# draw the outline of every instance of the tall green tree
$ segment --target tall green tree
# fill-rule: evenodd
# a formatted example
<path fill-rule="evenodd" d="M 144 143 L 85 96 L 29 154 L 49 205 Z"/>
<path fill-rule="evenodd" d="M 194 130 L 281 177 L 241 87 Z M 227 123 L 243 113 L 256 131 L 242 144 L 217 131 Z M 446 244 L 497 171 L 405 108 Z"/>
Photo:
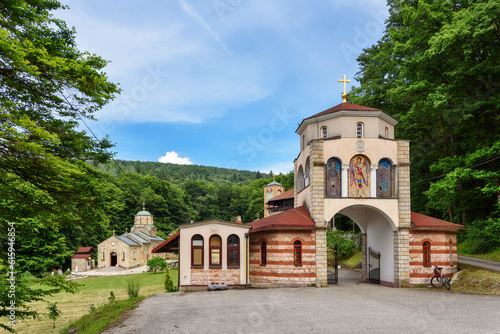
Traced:
<path fill-rule="evenodd" d="M 387 21 L 385 34 L 375 45 L 367 49 L 359 56 L 360 72 L 356 75 L 362 86 L 352 90 L 353 102 L 380 108 L 390 113 L 400 120 L 397 130 L 397 137 L 411 140 L 412 180 L 412 206 L 414 210 L 434 214 L 455 222 L 467 225 L 467 233 L 473 230 L 472 226 L 481 226 L 477 231 L 489 226 L 499 226 L 500 163 L 500 5 L 497 0 L 445 1 L 429 0 L 397 0 L 388 2 L 390 15 Z M 489 240 L 489 248 L 500 245 L 498 241 L 485 234 L 485 238 Z"/>
<path fill-rule="evenodd" d="M 108 150 L 112 145 L 107 139 L 97 140 L 78 128 L 81 121 L 93 119 L 93 114 L 114 97 L 119 91 L 116 85 L 109 82 L 103 70 L 107 62 L 98 56 L 79 51 L 76 47 L 74 29 L 68 28 L 64 22 L 54 17 L 52 11 L 66 8 L 54 0 L 7 0 L 0 2 L 0 229 L 5 230 L 6 223 L 13 221 L 22 233 L 17 235 L 18 240 L 24 242 L 16 254 L 22 270 L 40 246 L 46 247 L 48 253 L 56 249 L 55 257 L 66 256 L 69 251 L 64 233 L 72 230 L 71 226 L 84 226 L 90 230 L 101 229 L 108 223 L 104 213 L 109 205 L 106 201 L 113 197 L 107 192 L 114 190 L 101 182 L 101 175 L 87 165 L 88 160 L 106 162 L 112 155 Z M 0 233 L 0 243 L 3 249 L 5 244 L 4 233 Z M 25 241 L 32 241 L 33 248 L 27 247 Z M 42 236 L 49 237 L 44 242 Z"/>

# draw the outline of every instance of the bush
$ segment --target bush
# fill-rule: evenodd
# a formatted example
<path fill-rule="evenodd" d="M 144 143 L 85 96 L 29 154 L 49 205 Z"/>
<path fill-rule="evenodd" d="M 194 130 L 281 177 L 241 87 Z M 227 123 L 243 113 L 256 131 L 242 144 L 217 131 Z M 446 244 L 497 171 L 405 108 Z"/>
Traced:
<path fill-rule="evenodd" d="M 173 292 L 177 291 L 176 287 L 174 287 L 173 282 L 171 278 L 169 269 L 167 267 L 165 275 L 165 279 L 164 283 L 165 289 L 167 292 Z"/>
<path fill-rule="evenodd" d="M 154 257 L 147 262 L 147 266 L 152 269 L 154 269 L 154 272 L 155 274 L 158 269 L 160 271 L 165 269 L 167 266 L 166 260 L 160 257 Z"/>
<path fill-rule="evenodd" d="M 334 231 L 327 231 L 327 248 L 334 248 L 337 244 L 339 258 L 348 258 L 352 256 L 356 252 L 357 246 L 353 239 L 357 236 L 351 236 L 349 237 L 345 235 L 348 233 L 341 231 L 338 230 Z"/>
<path fill-rule="evenodd" d="M 127 287 L 127 292 L 130 298 L 137 298 L 139 294 L 140 287 L 138 282 L 134 281 L 129 281 Z"/>

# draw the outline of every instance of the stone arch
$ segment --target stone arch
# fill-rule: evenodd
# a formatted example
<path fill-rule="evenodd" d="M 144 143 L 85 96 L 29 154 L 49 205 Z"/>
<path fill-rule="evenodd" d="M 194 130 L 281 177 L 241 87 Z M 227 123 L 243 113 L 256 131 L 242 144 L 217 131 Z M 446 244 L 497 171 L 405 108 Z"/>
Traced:
<path fill-rule="evenodd" d="M 351 204 L 343 207 L 339 207 L 337 211 L 325 212 L 325 217 L 332 217 L 336 214 L 342 214 L 352 219 L 361 230 L 363 255 L 362 268 L 363 278 L 367 280 L 368 270 L 368 251 L 370 247 L 381 254 L 380 269 L 380 279 L 382 284 L 393 285 L 395 281 L 395 270 L 394 257 L 395 241 L 394 234 L 397 229 L 395 221 L 391 219 L 390 215 L 379 208 L 370 205 L 362 204 Z"/>

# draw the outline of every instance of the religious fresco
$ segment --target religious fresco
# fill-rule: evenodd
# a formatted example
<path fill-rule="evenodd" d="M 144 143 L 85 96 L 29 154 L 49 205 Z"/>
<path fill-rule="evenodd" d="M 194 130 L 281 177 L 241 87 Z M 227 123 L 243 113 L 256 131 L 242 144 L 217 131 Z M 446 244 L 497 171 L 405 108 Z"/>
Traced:
<path fill-rule="evenodd" d="M 339 160 L 335 158 L 330 158 L 325 166 L 326 170 L 326 187 L 325 191 L 326 197 L 341 197 L 341 164 Z"/>
<path fill-rule="evenodd" d="M 352 158 L 350 163 L 349 172 L 349 197 L 370 197 L 370 182 L 369 178 L 370 174 L 369 170 L 370 164 L 369 160 L 365 157 L 361 155 L 357 155 Z"/>
<path fill-rule="evenodd" d="M 387 159 L 381 159 L 378 164 L 377 175 L 377 197 L 393 197 L 393 183 L 392 170 L 392 166 L 391 162 Z"/>

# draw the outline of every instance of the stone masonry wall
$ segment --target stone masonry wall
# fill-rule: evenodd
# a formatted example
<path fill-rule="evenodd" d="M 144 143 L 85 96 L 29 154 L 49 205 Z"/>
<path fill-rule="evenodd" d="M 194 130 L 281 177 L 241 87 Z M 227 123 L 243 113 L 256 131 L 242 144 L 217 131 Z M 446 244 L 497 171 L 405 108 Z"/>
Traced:
<path fill-rule="evenodd" d="M 279 230 L 281 231 L 258 232 L 250 234 L 249 259 L 249 280 L 252 286 L 284 285 L 285 286 L 304 286 L 316 282 L 315 257 L 315 250 L 316 246 L 315 237 L 315 230 L 291 230 L 287 231 Z M 298 266 L 294 265 L 294 250 L 293 243 L 299 239 L 302 243 L 302 265 Z M 261 253 L 260 246 L 262 241 L 266 241 L 267 257 L 266 265 L 261 265 Z"/>
<path fill-rule="evenodd" d="M 311 198 L 309 211 L 312 219 L 314 220 L 316 227 L 316 284 L 318 286 L 327 286 L 327 246 L 326 233 L 327 225 L 324 214 L 325 182 L 325 174 L 324 170 L 325 166 L 323 148 L 323 140 L 316 140 L 310 143 L 311 149 L 310 162 L 311 166 L 310 185 L 311 188 L 310 193 Z"/>
<path fill-rule="evenodd" d="M 457 270 L 457 255 L 456 232 L 448 231 L 424 230 L 410 230 L 409 234 L 410 256 L 410 284 L 428 284 L 434 275 L 433 270 L 435 265 L 443 268 L 441 272 L 450 278 Z M 423 266 L 423 244 L 427 240 L 430 244 L 430 266 Z M 451 243 L 451 251 L 450 248 L 450 241 Z"/>
<path fill-rule="evenodd" d="M 217 283 L 225 283 L 229 285 L 241 285 L 240 274 L 240 268 L 231 269 L 233 268 L 229 268 L 227 269 L 191 269 L 191 285 L 207 285 L 212 282 Z"/>
<path fill-rule="evenodd" d="M 398 141 L 398 174 L 397 178 L 398 186 L 399 224 L 399 229 L 394 232 L 394 281 L 395 285 L 400 286 L 408 285 L 410 277 L 409 256 L 409 229 L 411 225 L 410 178 L 410 160 L 409 141 Z"/>

